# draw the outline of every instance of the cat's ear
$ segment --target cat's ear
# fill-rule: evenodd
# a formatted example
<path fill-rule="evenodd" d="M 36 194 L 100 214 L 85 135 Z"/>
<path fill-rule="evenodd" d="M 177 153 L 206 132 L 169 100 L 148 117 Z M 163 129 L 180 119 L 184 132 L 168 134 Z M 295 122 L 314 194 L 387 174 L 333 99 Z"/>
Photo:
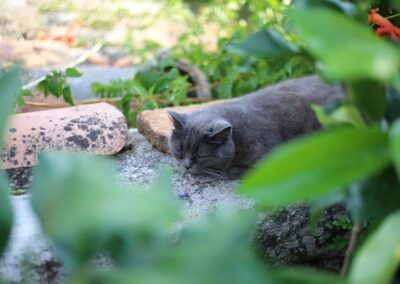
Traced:
<path fill-rule="evenodd" d="M 207 134 L 207 141 L 218 144 L 225 142 L 231 135 L 232 131 L 232 125 L 226 121 L 217 121 L 214 125 L 212 131 L 208 136 Z"/>
<path fill-rule="evenodd" d="M 172 119 L 175 130 L 179 131 L 182 130 L 183 130 L 186 120 L 186 114 L 184 113 L 180 113 L 172 111 L 167 111 L 170 116 Z"/>

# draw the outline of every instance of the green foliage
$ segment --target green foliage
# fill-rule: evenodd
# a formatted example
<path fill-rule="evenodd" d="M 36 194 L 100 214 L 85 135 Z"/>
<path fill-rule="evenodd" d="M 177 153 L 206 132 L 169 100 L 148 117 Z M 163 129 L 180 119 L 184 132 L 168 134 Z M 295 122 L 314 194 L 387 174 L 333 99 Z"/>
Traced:
<path fill-rule="evenodd" d="M 25 98 L 28 97 L 32 97 L 34 96 L 32 92 L 32 91 L 25 89 L 23 89 L 18 95 L 17 97 L 16 104 L 19 106 L 25 105 Z"/>
<path fill-rule="evenodd" d="M 98 96 L 105 98 L 121 98 L 117 104 L 122 111 L 129 122 L 134 126 L 137 114 L 144 109 L 153 109 L 172 105 L 176 106 L 182 104 L 185 100 L 188 92 L 191 85 L 186 76 L 180 74 L 179 70 L 169 61 L 161 61 L 158 68 L 136 74 L 134 78 L 126 80 L 113 80 L 106 84 L 96 82 L 92 84 L 92 92 Z"/>
<path fill-rule="evenodd" d="M 304 41 L 303 49 L 316 61 L 322 76 L 329 80 L 342 83 L 347 96 L 340 102 L 336 101 L 324 106 L 312 106 L 321 124 L 327 128 L 324 132 L 290 142 L 277 148 L 249 174 L 244 179 L 240 187 L 240 192 L 256 199 L 262 208 L 314 199 L 313 204 L 323 203 L 330 195 L 345 191 L 346 197 L 339 196 L 341 200 L 345 199 L 347 208 L 352 218 L 351 222 L 334 221 L 334 225 L 349 228 L 353 222 L 359 226 L 367 223 L 382 224 L 366 241 L 354 260 L 349 278 L 350 283 L 391 283 L 400 262 L 398 251 L 400 246 L 399 217 L 400 202 L 399 163 L 399 139 L 400 95 L 397 81 L 399 76 L 400 62 L 399 58 L 400 50 L 398 46 L 374 35 L 365 23 L 360 24 L 360 12 L 367 7 L 364 0 L 355 6 L 357 13 L 343 8 L 353 6 L 345 1 L 297 1 L 297 9 L 290 11 L 290 18 Z M 336 238 L 332 246 L 336 248 L 345 245 L 342 238 Z M 371 231 L 375 228 L 371 226 L 367 230 Z"/>
<path fill-rule="evenodd" d="M 166 235 L 178 215 L 177 208 L 172 197 L 164 173 L 155 189 L 148 191 L 140 191 L 121 187 L 115 180 L 110 178 L 110 166 L 108 162 L 98 158 L 57 154 L 42 156 L 36 173 L 32 199 L 33 206 L 43 226 L 44 231 L 52 240 L 66 262 L 76 269 L 90 260 L 93 255 L 100 250 L 109 251 L 117 262 L 125 265 L 138 262 L 149 261 L 157 254 L 167 240 Z"/>
<path fill-rule="evenodd" d="M 373 222 L 376 227 L 367 227 L 369 235 L 354 259 L 348 279 L 312 271 L 282 268 L 278 270 L 267 268 L 252 252 L 250 231 L 256 221 L 254 212 L 218 212 L 194 225 L 187 225 L 183 231 L 171 231 L 179 217 L 179 209 L 171 196 L 168 174 L 163 174 L 153 188 L 145 190 L 123 187 L 110 176 L 111 168 L 107 161 L 93 157 L 47 154 L 42 157 L 36 173 L 32 197 L 33 206 L 46 234 L 51 239 L 60 255 L 72 268 L 71 282 L 80 283 L 245 283 L 390 283 L 399 264 L 400 231 L 399 194 L 400 151 L 399 134 L 400 103 L 398 82 L 400 63 L 400 47 L 378 38 L 359 19 L 365 19 L 369 1 L 311 0 L 296 1 L 297 6 L 290 13 L 294 27 L 290 27 L 283 16 L 286 6 L 277 1 L 216 0 L 204 5 L 195 1 L 190 4 L 205 19 L 218 16 L 218 22 L 226 27 L 220 37 L 218 51 L 208 51 L 203 44 L 195 41 L 202 30 L 202 26 L 189 19 L 187 23 L 193 23 L 193 29 L 181 38 L 181 45 L 173 50 L 171 60 L 186 59 L 204 71 L 216 87 L 212 90 L 214 98 L 228 98 L 238 96 L 267 84 L 312 72 L 316 61 L 323 77 L 342 83 L 348 93 L 343 101 L 312 107 L 327 130 L 289 143 L 277 148 L 242 181 L 239 191 L 256 199 L 263 209 L 293 202 L 311 201 L 319 207 L 344 199 L 352 219 L 335 219 L 332 225 L 349 230 L 352 223 L 359 225 Z M 182 104 L 191 85 L 169 61 L 159 63 L 156 69 L 138 74 L 135 78 L 125 81 L 113 81 L 108 85 L 96 84 L 92 87 L 100 96 L 117 99 L 126 116 L 134 121 L 136 110 Z M 52 72 L 38 87 L 47 95 L 52 94 L 73 103 L 65 76 L 80 76 L 73 69 L 65 72 Z M 5 184 L 0 178 L 0 252 L 4 247 L 10 227 L 11 213 Z M 0 89 L 9 94 L 18 94 L 20 89 L 15 70 L 0 77 Z M 91 258 L 98 252 L 108 253 L 116 264 L 108 270 L 99 272 L 91 263 Z M 8 96 L 1 96 L 0 121 L 3 125 L 12 101 Z M 396 2 L 379 3 L 386 14 L 399 8 Z M 346 244 L 340 236 L 333 240 L 332 248 L 343 248 Z M 173 7 L 185 4 L 178 0 L 169 0 Z M 246 53 L 238 54 L 231 51 L 233 45 Z M 244 54 L 253 54 L 265 59 L 260 60 Z M 271 27 L 283 36 L 277 38 Z M 248 37 L 248 32 L 262 30 Z M 173 18 L 180 16 L 170 13 Z"/>
<path fill-rule="evenodd" d="M 16 102 L 16 96 L 20 93 L 21 87 L 20 74 L 20 70 L 16 68 L 8 70 L 6 70 L 0 73 L 0 96 L 1 100 L 0 109 L 0 138 L 2 136 L 7 119 L 7 117 L 15 106 Z"/>
<path fill-rule="evenodd" d="M 10 190 L 3 174 L 0 174 L 0 256 L 1 256 L 7 244 L 11 229 L 13 213 L 12 215 L 12 209 L 10 204 L 9 195 Z"/>
<path fill-rule="evenodd" d="M 355 284 L 361 283 L 366 284 L 376 284 L 374 283 L 387 284 L 392 283 L 392 279 L 400 263 L 400 256 L 399 252 L 400 248 L 400 210 L 390 215 L 389 215 L 373 235 L 366 241 L 357 254 L 352 265 L 349 277 L 350 281 Z"/>
<path fill-rule="evenodd" d="M 331 110 L 329 105 L 324 106 L 316 105 L 312 105 L 312 108 L 316 115 L 319 121 L 324 127 L 329 128 L 341 126 L 353 126 L 357 128 L 365 128 L 366 126 L 364 121 L 359 111 L 355 106 L 351 105 L 339 105 L 332 110 Z"/>
<path fill-rule="evenodd" d="M 7 117 L 11 112 L 15 103 L 15 99 L 21 88 L 20 75 L 20 70 L 16 68 L 2 72 L 0 75 L 0 141 L 2 141 L 3 134 L 5 131 Z M 12 211 L 8 194 L 10 190 L 4 176 L 0 172 L 0 255 L 3 253 L 10 234 L 12 222 Z"/>
<path fill-rule="evenodd" d="M 302 139 L 287 143 L 271 153 L 266 160 L 244 179 L 241 185 L 240 192 L 257 199 L 262 207 L 276 206 L 295 201 L 320 197 L 330 191 L 347 185 L 352 182 L 382 169 L 389 161 L 388 140 L 387 135 L 378 130 L 361 130 L 350 128 L 340 128 L 327 132 L 314 134 Z"/>
<path fill-rule="evenodd" d="M 347 1 L 335 0 L 298 0 L 296 1 L 295 2 L 295 7 L 300 10 L 303 9 L 307 9 L 319 7 L 320 8 L 329 8 L 338 11 L 342 12 L 348 15 L 354 15 L 356 12 L 357 8 L 353 3 L 345 2 Z"/>
<path fill-rule="evenodd" d="M 210 83 L 213 99 L 227 99 L 243 95 L 267 85 L 281 81 L 285 79 L 309 74 L 314 71 L 313 60 L 301 53 L 297 53 L 298 49 L 292 42 L 297 40 L 288 30 L 283 28 L 286 24 L 283 12 L 287 5 L 276 1 L 260 1 L 224 0 L 201 2 L 191 2 L 187 5 L 181 1 L 169 0 L 163 8 L 160 17 L 164 15 L 187 28 L 171 52 L 170 60 L 158 62 L 155 71 L 147 71 L 138 73 L 134 79 L 112 81 L 107 84 L 97 83 L 93 84 L 93 93 L 101 97 L 119 97 L 123 99 L 117 104 L 123 111 L 127 119 L 135 126 L 136 114 L 144 109 L 150 109 L 172 105 L 180 105 L 193 102 L 184 100 L 189 86 L 184 86 L 185 78 L 181 75 L 178 82 L 174 82 L 174 78 L 170 78 L 169 82 L 161 92 L 151 89 L 153 84 L 142 84 L 141 73 L 146 77 L 152 77 L 151 81 L 156 84 L 165 80 L 165 67 L 176 60 L 184 60 L 197 67 L 206 75 Z M 155 43 L 149 42 L 140 48 L 132 49 L 135 39 L 132 34 L 126 42 L 133 55 L 148 58 L 149 49 L 155 53 Z M 218 37 L 217 49 L 212 49 L 201 39 L 205 35 L 210 34 L 206 27 L 215 26 Z M 131 93 L 132 85 L 141 84 L 145 88 L 141 94 Z M 250 31 L 255 31 L 266 27 L 270 28 L 261 31 L 248 40 L 240 44 Z M 256 58 L 247 56 L 246 48 L 252 48 L 252 53 L 268 59 L 261 61 Z M 282 61 L 281 55 L 287 55 L 286 59 Z M 161 101 L 159 96 L 162 92 Z"/>
<path fill-rule="evenodd" d="M 352 227 L 352 223 L 350 219 L 345 215 L 337 218 L 332 222 L 332 224 L 342 229 L 346 230 L 350 230 Z"/>
<path fill-rule="evenodd" d="M 297 51 L 295 46 L 284 40 L 275 30 L 267 29 L 268 30 L 263 30 L 251 35 L 245 40 L 240 44 L 228 46 L 228 48 L 234 51 L 242 52 L 248 54 L 264 59 L 269 59 L 275 57 L 280 57 L 289 55 L 293 55 Z"/>
<path fill-rule="evenodd" d="M 346 200 L 348 208 L 354 221 L 359 224 L 366 222 L 378 222 L 383 220 L 386 216 L 395 211 L 400 209 L 400 204 L 398 201 L 400 198 L 400 185 L 393 168 L 389 167 L 382 172 L 369 177 L 361 182 L 355 183 L 349 189 L 347 200 Z"/>
<path fill-rule="evenodd" d="M 375 80 L 387 82 L 392 81 L 398 72 L 398 68 L 400 61 L 400 56 L 398 51 L 394 46 L 387 42 L 376 37 L 366 24 L 363 25 L 345 16 L 330 10 L 313 8 L 306 10 L 293 10 L 290 14 L 294 24 L 299 31 L 305 42 L 305 47 L 320 63 L 320 70 L 325 78 L 332 80 L 339 80 L 347 82 L 358 80 Z"/>
<path fill-rule="evenodd" d="M 380 121 L 384 115 L 385 109 L 385 103 L 386 103 L 384 86 L 378 82 L 366 81 L 362 81 L 358 82 L 354 82 L 350 85 L 348 90 L 350 99 L 358 108 L 364 115 L 372 121 Z"/>
<path fill-rule="evenodd" d="M 56 97 L 63 97 L 64 101 L 71 105 L 74 105 L 74 100 L 71 89 L 67 82 L 67 77 L 79 77 L 82 75 L 79 71 L 74 68 L 67 68 L 65 71 L 55 70 L 50 73 L 46 75 L 45 79 L 40 82 L 37 87 L 38 90 L 44 93 L 45 97 L 52 95 Z"/>
<path fill-rule="evenodd" d="M 36 172 L 32 198 L 32 203 L 47 236 L 51 239 L 60 255 L 72 270 L 71 281 L 77 283 L 194 283 L 219 283 L 223 282 L 236 283 L 294 283 L 294 273 L 277 272 L 265 267 L 253 252 L 251 245 L 251 232 L 256 220 L 255 212 L 246 212 L 218 211 L 192 225 L 186 225 L 183 231 L 175 233 L 179 240 L 174 242 L 170 230 L 179 217 L 177 205 L 171 195 L 171 188 L 165 185 L 170 183 L 169 173 L 164 170 L 159 179 L 152 188 L 145 190 L 130 188 L 122 188 L 110 175 L 110 164 L 102 159 L 94 157 L 59 154 L 47 154 L 42 156 Z M 113 267 L 107 270 L 98 270 L 90 263 L 94 254 L 106 252 L 114 262 Z M 313 278 L 328 283 L 338 278 L 313 272 Z M 310 274 L 299 273 L 295 276 L 300 283 L 318 283 L 317 281 L 309 282 Z"/>
<path fill-rule="evenodd" d="M 397 173 L 400 177 L 400 119 L 399 119 L 394 122 L 390 134 L 391 138 L 390 143 L 390 147 L 393 159 L 394 164 L 397 171 Z"/>

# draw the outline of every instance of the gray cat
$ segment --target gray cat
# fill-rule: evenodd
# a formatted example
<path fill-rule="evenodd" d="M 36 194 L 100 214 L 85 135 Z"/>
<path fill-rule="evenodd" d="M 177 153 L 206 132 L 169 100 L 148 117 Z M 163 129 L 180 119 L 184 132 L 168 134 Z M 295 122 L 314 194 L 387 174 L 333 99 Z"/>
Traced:
<path fill-rule="evenodd" d="M 223 103 L 217 103 L 206 108 L 189 113 L 169 112 L 174 124 L 174 129 L 169 138 L 169 146 L 172 153 L 181 166 L 185 167 L 191 174 L 205 174 L 220 178 L 237 178 L 252 166 L 274 147 L 288 140 L 315 130 L 320 126 L 309 104 L 322 104 L 330 100 L 339 98 L 344 94 L 340 86 L 330 86 L 323 83 L 315 76 L 301 78 L 287 81 Z"/>

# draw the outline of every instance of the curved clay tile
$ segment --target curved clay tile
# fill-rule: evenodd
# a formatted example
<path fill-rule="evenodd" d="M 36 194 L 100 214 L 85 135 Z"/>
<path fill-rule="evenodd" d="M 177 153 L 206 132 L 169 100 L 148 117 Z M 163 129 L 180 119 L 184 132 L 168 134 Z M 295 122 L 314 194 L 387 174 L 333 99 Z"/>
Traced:
<path fill-rule="evenodd" d="M 120 151 L 125 144 L 127 132 L 127 125 L 122 113 L 113 106 L 105 103 L 100 103 L 59 109 L 18 114 L 10 116 L 8 126 L 5 131 L 4 147 L 1 152 L 0 169 L 6 169 L 24 167 L 29 167 L 37 164 L 37 157 L 41 151 L 50 151 L 61 150 L 77 152 L 86 152 L 94 154 L 107 155 L 114 154 Z"/>

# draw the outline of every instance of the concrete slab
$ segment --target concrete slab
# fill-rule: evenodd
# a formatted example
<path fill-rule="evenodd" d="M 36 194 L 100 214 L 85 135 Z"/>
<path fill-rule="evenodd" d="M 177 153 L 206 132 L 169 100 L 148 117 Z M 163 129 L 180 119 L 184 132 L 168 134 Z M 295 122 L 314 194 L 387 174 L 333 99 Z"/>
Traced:
<path fill-rule="evenodd" d="M 105 67 L 85 65 L 81 65 L 76 68 L 83 73 L 83 77 L 73 78 L 69 78 L 68 81 L 72 89 L 75 98 L 79 100 L 87 99 L 91 98 L 95 98 L 91 91 L 91 84 L 95 82 L 99 82 L 104 84 L 110 82 L 111 80 L 132 78 L 136 73 L 136 68 L 132 67 L 125 67 L 121 68 L 111 67 Z"/>

